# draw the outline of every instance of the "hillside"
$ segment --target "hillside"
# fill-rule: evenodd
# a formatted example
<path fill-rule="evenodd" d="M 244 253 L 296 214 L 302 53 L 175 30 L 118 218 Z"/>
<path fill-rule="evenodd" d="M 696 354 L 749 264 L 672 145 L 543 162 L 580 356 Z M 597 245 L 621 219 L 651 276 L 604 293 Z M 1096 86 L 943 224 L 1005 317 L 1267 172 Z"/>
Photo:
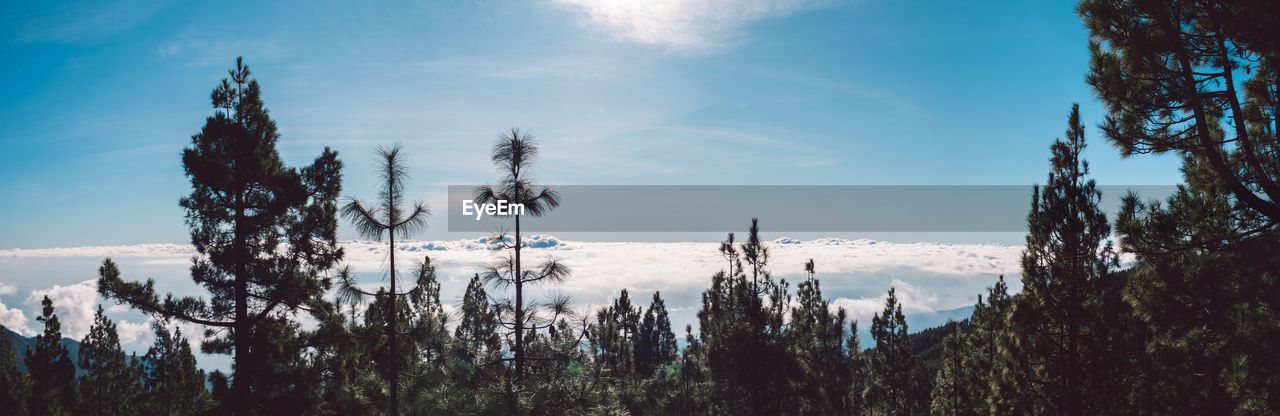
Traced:
<path fill-rule="evenodd" d="M 24 360 L 27 350 L 35 348 L 36 340 L 34 337 L 26 337 L 12 331 L 5 327 L 0 326 L 0 330 L 3 330 L 5 336 L 9 338 L 18 366 L 21 371 L 26 372 L 27 370 Z M 80 342 L 64 337 L 60 341 L 62 345 L 66 347 L 73 363 L 76 363 L 77 376 L 82 375 L 84 371 L 78 367 L 78 354 Z"/>

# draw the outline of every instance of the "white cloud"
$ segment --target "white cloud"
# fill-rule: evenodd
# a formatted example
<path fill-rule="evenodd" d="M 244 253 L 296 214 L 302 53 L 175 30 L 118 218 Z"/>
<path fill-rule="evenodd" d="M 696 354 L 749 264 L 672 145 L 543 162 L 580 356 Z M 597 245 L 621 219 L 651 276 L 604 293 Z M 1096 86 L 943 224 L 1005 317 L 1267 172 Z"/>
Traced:
<path fill-rule="evenodd" d="M 61 325 L 61 332 L 64 337 L 79 340 L 87 334 L 92 325 L 98 298 L 96 280 L 91 279 L 72 285 L 67 286 L 55 285 L 49 289 L 33 290 L 25 302 L 31 306 L 35 316 L 39 317 L 42 299 L 47 296 L 51 299 L 56 314 Z"/>
<path fill-rule="evenodd" d="M 886 290 L 893 285 L 906 314 L 938 312 L 972 305 L 976 297 L 1002 273 L 1016 283 L 1022 246 L 993 244 L 891 243 L 863 239 L 851 240 L 830 238 L 804 241 L 787 238 L 771 240 L 769 268 L 777 278 L 786 278 L 794 286 L 804 277 L 802 263 L 814 258 L 824 297 L 831 299 L 833 307 L 845 307 L 865 332 L 872 315 L 883 309 Z M 580 313 L 611 302 L 624 287 L 638 303 L 647 304 L 654 291 L 660 291 L 672 316 L 673 329 L 682 333 L 686 324 L 697 326 L 696 313 L 700 306 L 699 294 L 709 285 L 711 275 L 726 267 L 717 250 L 720 243 L 684 242 L 665 243 L 563 241 L 546 235 L 529 239 L 537 244 L 523 252 L 527 265 L 554 256 L 572 269 L 572 277 L 562 285 L 529 289 L 525 299 L 542 300 L 545 293 L 558 292 L 572 296 L 575 307 Z M 79 339 L 89 328 L 98 298 L 93 280 L 81 281 L 83 260 L 113 256 L 126 280 L 156 279 L 161 291 L 174 291 L 176 296 L 207 295 L 189 281 L 190 245 L 148 244 L 144 245 L 0 250 L 0 257 L 24 258 L 23 265 L 62 264 L 77 268 L 72 281 L 53 281 L 53 288 L 34 291 L 27 300 L 26 318 L 33 318 L 44 293 L 54 298 L 65 336 Z M 402 282 L 408 282 L 412 263 L 430 255 L 442 286 L 441 301 L 452 306 L 460 303 L 468 280 L 500 254 L 479 238 L 447 241 L 405 241 L 396 243 Z M 344 261 L 356 273 L 362 287 L 371 290 L 384 283 L 387 255 L 385 242 L 342 241 L 346 254 Z M 145 349 L 152 341 L 150 321 L 133 322 L 116 319 L 122 343 Z M 183 323 L 183 333 L 197 345 L 204 328 Z M 31 324 L 17 309 L 0 310 L 0 318 Z M 128 312 L 125 306 L 110 306 L 109 316 Z M 508 291 L 489 291 L 494 298 L 509 297 Z"/>
<path fill-rule="evenodd" d="M 42 258 L 55 257 L 137 257 L 160 258 L 181 258 L 188 259 L 197 252 L 190 245 L 168 244 L 146 244 L 115 246 L 98 246 L 57 248 L 23 249 L 19 248 L 0 250 L 0 257 L 37 257 Z"/>
<path fill-rule="evenodd" d="M 136 323 L 123 320 L 117 322 L 117 332 L 122 345 L 130 345 L 140 347 L 144 347 L 152 343 L 154 337 L 151 326 L 153 319 L 149 318 L 145 321 L 140 323 Z"/>
<path fill-rule="evenodd" d="M 20 309 L 8 307 L 0 301 L 0 324 L 12 331 L 16 332 L 25 336 L 32 336 L 36 334 L 28 325 L 29 321 L 26 315 Z"/>
<path fill-rule="evenodd" d="M 801 0 L 557 0 L 576 10 L 584 12 L 592 23 L 610 32 L 616 37 L 640 44 L 661 46 L 676 50 L 713 50 L 728 47 L 740 42 L 747 36 L 743 32 L 744 27 L 756 21 L 787 16 L 796 12 L 821 5 L 825 1 Z"/>
<path fill-rule="evenodd" d="M 16 293 L 17 289 L 15 286 L 3 283 L 0 283 L 0 295 L 11 295 Z"/>
<path fill-rule="evenodd" d="M 925 291 L 901 280 L 895 279 L 889 285 L 895 289 L 895 295 L 902 308 L 904 315 L 935 312 L 939 304 L 938 294 Z M 868 328 L 874 315 L 883 312 L 888 295 L 886 286 L 885 293 L 875 297 L 855 298 L 839 298 L 832 300 L 830 305 L 831 309 L 844 308 L 848 313 L 851 320 L 857 320 L 861 328 Z"/>

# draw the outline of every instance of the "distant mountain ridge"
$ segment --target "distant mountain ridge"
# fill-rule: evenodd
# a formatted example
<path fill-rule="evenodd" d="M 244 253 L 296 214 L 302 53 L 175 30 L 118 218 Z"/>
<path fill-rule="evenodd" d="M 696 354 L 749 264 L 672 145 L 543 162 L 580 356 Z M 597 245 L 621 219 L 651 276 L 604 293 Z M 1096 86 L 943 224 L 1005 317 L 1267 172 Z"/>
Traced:
<path fill-rule="evenodd" d="M 28 349 L 34 350 L 36 345 L 36 339 L 33 337 L 27 337 L 8 329 L 0 324 L 0 329 L 3 329 L 4 335 L 8 337 L 20 371 L 27 372 L 28 370 L 24 361 Z M 76 367 L 76 376 L 84 375 L 85 371 L 78 366 L 78 354 L 80 346 L 80 342 L 71 339 L 64 336 L 59 342 L 68 350 L 69 356 L 72 362 Z"/>

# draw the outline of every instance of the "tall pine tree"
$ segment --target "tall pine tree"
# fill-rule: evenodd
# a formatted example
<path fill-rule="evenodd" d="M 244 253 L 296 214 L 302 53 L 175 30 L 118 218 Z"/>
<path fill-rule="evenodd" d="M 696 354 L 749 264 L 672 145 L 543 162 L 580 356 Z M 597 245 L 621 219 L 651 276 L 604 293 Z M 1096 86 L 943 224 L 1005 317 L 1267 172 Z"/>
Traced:
<path fill-rule="evenodd" d="M 316 301 L 332 285 L 325 273 L 343 257 L 336 240 L 336 202 L 341 188 L 340 163 L 336 153 L 326 148 L 312 164 L 300 169 L 285 167 L 276 149 L 280 135 L 261 98 L 261 89 L 239 57 L 236 66 L 211 95 L 215 115 L 208 117 L 202 130 L 191 137 L 191 146 L 185 149 L 181 160 L 194 190 L 179 202 L 186 211 L 192 242 L 199 254 L 193 259 L 192 280 L 209 292 L 209 298 L 158 296 L 150 279 L 145 283 L 123 281 L 116 265 L 108 258 L 100 269 L 98 285 L 101 295 L 127 303 L 146 313 L 191 322 L 216 329 L 217 337 L 206 339 L 201 348 L 207 353 L 234 354 L 233 414 L 247 416 L 257 402 L 254 390 L 258 369 L 266 367 L 254 349 L 270 347 L 253 343 L 267 337 L 253 334 L 258 325 L 297 311 Z"/>
<path fill-rule="evenodd" d="M 42 300 L 42 314 L 36 319 L 44 324 L 43 332 L 37 335 L 34 350 L 28 349 L 24 362 L 31 376 L 32 388 L 28 403 L 28 411 L 33 415 L 58 415 L 73 414 L 75 409 L 75 368 L 67 349 L 62 343 L 61 325 L 57 316 L 54 312 L 54 307 L 50 298 L 46 295 Z"/>
<path fill-rule="evenodd" d="M 1100 297 L 1101 282 L 1115 262 L 1109 243 L 1103 243 L 1111 233 L 1107 218 L 1098 205 L 1101 195 L 1092 179 L 1088 179 L 1089 164 L 1080 158 L 1085 145 L 1084 127 L 1080 119 L 1078 105 L 1072 106 L 1065 139 L 1056 140 L 1051 147 L 1051 170 L 1046 185 L 1035 188 L 1028 224 L 1027 244 L 1022 259 L 1024 295 L 1020 299 L 1015 320 L 1039 377 L 1037 393 L 1043 413 L 1078 416 L 1086 413 L 1086 390 L 1104 394 L 1089 383 L 1090 356 L 1100 351 L 1090 348 L 1089 327 L 1098 319 L 1091 301 Z"/>
<path fill-rule="evenodd" d="M 135 371 L 121 347 L 115 324 L 105 317 L 103 307 L 99 305 L 94 316 L 94 322 L 88 334 L 81 340 L 78 355 L 79 366 L 85 373 L 79 378 L 80 394 L 80 414 L 89 415 L 127 415 L 137 413 L 138 395 L 134 379 Z"/>

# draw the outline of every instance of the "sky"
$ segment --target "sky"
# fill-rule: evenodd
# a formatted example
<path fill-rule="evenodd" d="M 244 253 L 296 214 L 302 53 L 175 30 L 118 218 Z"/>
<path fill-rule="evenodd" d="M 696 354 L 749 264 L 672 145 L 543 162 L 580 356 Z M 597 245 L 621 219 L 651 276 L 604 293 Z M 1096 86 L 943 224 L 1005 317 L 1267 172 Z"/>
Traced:
<path fill-rule="evenodd" d="M 1079 101 L 1087 125 L 1101 121 L 1100 106 L 1083 80 L 1087 67 L 1087 35 L 1068 0 L 1010 6 L 1007 2 L 788 1 L 726 0 L 601 1 L 563 0 L 468 2 L 176 2 L 133 0 L 107 6 L 98 1 L 14 3 L 1 19 L 0 114 L 0 179 L 0 249 L 189 241 L 178 199 L 191 191 L 179 155 L 212 112 L 208 94 L 241 55 L 263 87 L 265 101 L 283 136 L 278 147 L 287 164 L 306 164 L 329 145 L 345 161 L 344 194 L 373 197 L 372 152 L 377 145 L 402 143 L 410 159 L 411 195 L 439 206 L 447 185 L 492 182 L 497 175 L 487 157 L 494 136 L 510 126 L 535 132 L 543 149 L 534 173 L 542 183 L 586 185 L 1024 185 L 1045 181 L 1049 142 L 1063 134 L 1071 104 Z M 1087 157 L 1100 184 L 1160 185 L 1179 182 L 1178 162 L 1169 156 L 1124 159 L 1091 127 Z M 464 238 L 431 226 L 421 238 Z"/>
<path fill-rule="evenodd" d="M 324 1 L 200 2 L 129 0 L 118 2 L 18 2 L 0 16 L 0 147 L 0 324 L 34 323 L 40 295 L 56 294 L 67 301 L 68 327 L 84 327 L 96 301 L 91 282 L 102 257 L 126 252 L 125 278 L 156 278 L 161 289 L 190 293 L 188 234 L 177 200 L 191 191 L 179 155 L 212 112 L 208 94 L 243 55 L 283 136 L 277 146 L 287 165 L 306 164 L 328 146 L 344 160 L 344 195 L 374 198 L 373 149 L 400 142 L 409 158 L 410 196 L 441 208 L 448 185 L 492 182 L 498 177 L 487 156 L 495 135 L 512 126 L 533 131 L 542 149 L 533 172 L 539 182 L 554 185 L 1029 185 L 1046 180 L 1050 142 L 1063 135 L 1072 103 L 1079 103 L 1088 131 L 1086 157 L 1100 185 L 1163 185 L 1180 183 L 1179 162 L 1170 156 L 1124 158 L 1099 135 L 1102 108 L 1083 79 L 1088 68 L 1087 34 L 1069 1 L 1009 2 L 996 1 L 616 0 L 353 2 Z M 1015 273 L 1021 234 L 765 235 L 771 242 L 799 238 L 776 267 L 795 281 L 802 257 L 837 264 L 829 278 L 834 303 L 866 312 L 890 286 L 910 288 L 909 309 L 924 313 L 967 305 L 1000 274 Z M 638 282 L 635 291 L 671 290 L 675 307 L 691 308 L 713 269 L 718 233 L 563 234 L 562 254 L 579 268 L 576 292 L 583 305 L 605 304 L 611 295 L 599 289 Z M 452 267 L 446 293 L 458 298 L 483 249 L 454 248 L 437 253 Z M 446 232 L 441 209 L 416 239 L 463 246 L 478 235 Z M 884 267 L 849 260 L 870 252 L 869 244 L 826 245 L 824 237 L 870 238 L 899 249 L 880 252 Z M 145 345 L 146 318 L 117 306 L 112 316 L 126 321 L 135 346 Z M 996 266 L 974 269 L 961 263 L 991 249 Z M 344 221 L 338 233 L 350 248 L 364 244 Z M 676 270 L 635 252 L 692 262 Z M 375 276 L 377 251 L 352 257 Z M 645 280 L 626 273 L 666 276 L 681 281 Z M 930 269 L 931 262 L 954 264 L 952 268 Z M 674 312 L 687 322 L 693 309 Z"/>

